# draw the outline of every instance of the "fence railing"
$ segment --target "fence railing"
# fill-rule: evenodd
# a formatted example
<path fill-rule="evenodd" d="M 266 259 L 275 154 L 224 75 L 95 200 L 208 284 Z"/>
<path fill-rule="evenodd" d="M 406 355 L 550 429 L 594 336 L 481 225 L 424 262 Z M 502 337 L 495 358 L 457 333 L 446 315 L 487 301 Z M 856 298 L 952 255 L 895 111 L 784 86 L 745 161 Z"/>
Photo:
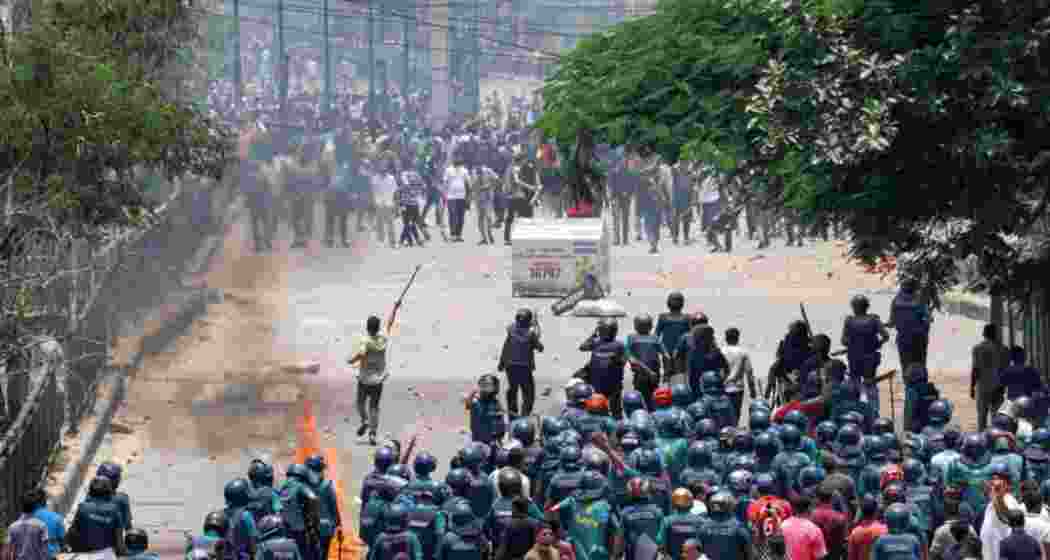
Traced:
<path fill-rule="evenodd" d="M 29 380 L 32 387 L 22 404 L 15 420 L 7 429 L 0 443 L 0 514 L 5 520 L 5 524 L 19 515 L 21 498 L 26 491 L 40 484 L 53 452 L 60 443 L 62 427 L 65 423 L 65 411 L 64 400 L 58 390 L 55 365 L 48 364 L 35 371 L 23 370 L 14 372 L 16 377 Z"/>

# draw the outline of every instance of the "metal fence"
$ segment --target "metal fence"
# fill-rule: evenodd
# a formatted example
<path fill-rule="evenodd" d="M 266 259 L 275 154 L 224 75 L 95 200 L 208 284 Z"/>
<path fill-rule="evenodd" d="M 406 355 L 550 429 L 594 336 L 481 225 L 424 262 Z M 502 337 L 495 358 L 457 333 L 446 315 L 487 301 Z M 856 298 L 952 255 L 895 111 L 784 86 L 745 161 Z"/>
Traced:
<path fill-rule="evenodd" d="M 7 430 L 0 444 L 0 514 L 5 518 L 5 524 L 18 517 L 22 495 L 40 483 L 53 452 L 60 442 L 61 429 L 65 422 L 65 406 L 57 387 L 56 368 L 50 365 L 34 372 L 23 370 L 16 373 L 23 373 L 17 377 L 34 380 L 32 389 L 22 403 L 17 417 Z"/>

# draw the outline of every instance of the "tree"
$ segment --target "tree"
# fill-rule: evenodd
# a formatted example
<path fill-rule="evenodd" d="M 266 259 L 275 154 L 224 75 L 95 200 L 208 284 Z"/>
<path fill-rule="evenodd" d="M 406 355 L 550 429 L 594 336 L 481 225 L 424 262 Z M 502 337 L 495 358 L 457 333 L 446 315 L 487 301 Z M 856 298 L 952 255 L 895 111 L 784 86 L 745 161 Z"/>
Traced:
<path fill-rule="evenodd" d="M 751 105 L 756 127 L 766 132 L 763 149 L 798 151 L 810 162 L 812 180 L 787 193 L 793 204 L 809 213 L 831 213 L 845 219 L 853 235 L 853 255 L 869 262 L 898 253 L 902 269 L 942 289 L 954 283 L 954 260 L 976 254 L 992 291 L 1025 291 L 1033 278 L 1044 278 L 1050 262 L 1045 224 L 1050 200 L 1048 126 L 1050 74 L 1047 64 L 1050 6 L 1045 2 L 1011 3 L 977 2 L 911 2 L 883 0 L 876 2 L 803 2 L 796 17 L 779 21 L 780 33 L 799 38 L 769 63 Z M 823 44 L 816 57 L 806 44 Z"/>

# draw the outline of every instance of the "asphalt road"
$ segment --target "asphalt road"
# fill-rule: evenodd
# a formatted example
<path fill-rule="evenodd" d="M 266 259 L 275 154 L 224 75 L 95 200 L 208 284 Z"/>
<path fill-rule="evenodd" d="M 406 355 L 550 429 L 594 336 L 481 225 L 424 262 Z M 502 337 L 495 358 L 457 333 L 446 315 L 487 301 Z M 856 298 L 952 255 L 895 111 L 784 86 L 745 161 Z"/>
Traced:
<path fill-rule="evenodd" d="M 237 372 L 205 401 L 198 397 L 180 400 L 153 390 L 131 390 L 137 409 L 176 407 L 182 417 L 152 422 L 150 444 L 128 469 L 122 489 L 131 495 L 136 525 L 149 529 L 166 556 L 180 548 L 183 531 L 197 531 L 206 512 L 221 507 L 224 482 L 245 472 L 252 457 L 272 457 L 282 475 L 290 449 L 295 447 L 295 423 L 307 398 L 313 402 L 324 444 L 339 450 L 339 477 L 349 489 L 349 500 L 358 494 L 359 482 L 368 470 L 373 449 L 357 439 L 354 372 L 342 365 L 369 314 L 386 315 L 415 265 L 424 265 L 404 302 L 389 356 L 393 375 L 384 390 L 380 431 L 404 439 L 419 434 L 421 449 L 429 449 L 442 459 L 442 473 L 449 457 L 464 440 L 465 413 L 458 401 L 480 374 L 493 372 L 506 325 L 520 306 L 547 310 L 552 300 L 515 299 L 510 296 L 510 248 L 502 246 L 476 247 L 477 233 L 468 226 L 464 243 L 389 250 L 372 240 L 359 239 L 352 249 L 310 249 L 272 257 L 292 263 L 283 281 L 281 309 L 268 335 L 291 358 L 320 361 L 321 373 L 293 380 L 301 395 L 273 395 L 273 376 L 252 380 L 253 372 Z M 788 323 L 799 317 L 799 301 L 804 301 L 815 332 L 827 332 L 837 341 L 850 294 L 868 292 L 875 309 L 886 313 L 892 293 L 876 278 L 861 275 L 835 256 L 841 251 L 827 244 L 756 251 L 744 240 L 733 257 L 707 255 L 701 243 L 688 247 L 665 246 L 661 255 L 648 255 L 643 244 L 614 249 L 613 296 L 630 314 L 662 312 L 667 292 L 672 288 L 686 292 L 688 310 L 704 310 L 719 333 L 728 326 L 740 327 L 758 373 L 764 375 Z M 537 358 L 539 388 L 553 387 L 553 394 L 539 401 L 540 411 L 557 408 L 563 383 L 586 358 L 576 347 L 594 328 L 594 319 L 556 318 L 544 311 L 541 320 L 546 351 Z M 979 336 L 979 325 L 963 319 L 939 316 L 934 327 L 930 366 L 953 378 L 966 374 L 970 347 Z M 236 342 L 223 350 L 230 357 L 259 351 Z M 195 432 L 164 431 L 180 423 L 197 423 Z M 195 382 L 170 380 L 176 394 Z M 895 351 L 886 355 L 884 367 L 897 367 Z M 222 371 L 225 359 L 204 365 Z M 630 317 L 621 324 L 621 334 L 630 330 Z"/>

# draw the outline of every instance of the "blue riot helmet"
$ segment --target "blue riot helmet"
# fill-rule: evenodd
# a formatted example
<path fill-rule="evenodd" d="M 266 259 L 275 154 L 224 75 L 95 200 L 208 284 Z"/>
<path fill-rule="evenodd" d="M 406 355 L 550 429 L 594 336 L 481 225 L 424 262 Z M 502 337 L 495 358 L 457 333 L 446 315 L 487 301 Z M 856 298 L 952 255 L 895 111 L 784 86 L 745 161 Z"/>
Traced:
<path fill-rule="evenodd" d="M 717 439 L 719 435 L 719 428 L 717 423 L 714 419 L 708 418 L 704 418 L 697 423 L 697 432 L 698 439 Z"/>
<path fill-rule="evenodd" d="M 753 437 L 751 433 L 746 431 L 739 431 L 734 437 L 733 445 L 734 451 L 741 453 L 748 454 L 752 453 L 754 449 L 753 444 Z"/>
<path fill-rule="evenodd" d="M 987 443 L 986 439 L 982 433 L 973 433 L 967 435 L 963 440 L 960 451 L 961 455 L 969 461 L 976 462 L 983 458 L 987 451 Z"/>
<path fill-rule="evenodd" d="M 286 528 L 284 520 L 280 515 L 272 514 L 267 515 L 260 519 L 257 525 L 257 530 L 259 534 L 260 540 L 267 540 L 286 537 Z"/>
<path fill-rule="evenodd" d="M 770 413 L 764 410 L 758 410 L 750 414 L 749 423 L 749 427 L 752 432 L 763 432 L 769 429 L 771 422 Z"/>
<path fill-rule="evenodd" d="M 799 474 L 799 486 L 804 489 L 807 489 L 815 487 L 824 481 L 826 474 L 825 470 L 819 466 L 811 465 L 802 469 Z"/>
<path fill-rule="evenodd" d="M 119 487 L 122 480 L 122 467 L 112 462 L 103 462 L 98 468 L 96 472 L 96 476 L 104 476 L 112 481 L 114 490 Z"/>
<path fill-rule="evenodd" d="M 405 506 L 395 502 L 386 509 L 383 519 L 385 527 L 389 532 L 398 533 L 406 530 L 409 512 Z"/>
<path fill-rule="evenodd" d="M 536 433 L 535 427 L 529 419 L 525 418 L 520 418 L 511 423 L 511 437 L 519 441 L 523 446 L 528 447 L 534 444 Z"/>
<path fill-rule="evenodd" d="M 794 425 L 800 432 L 804 433 L 808 430 L 809 420 L 805 413 L 800 410 L 791 410 L 784 416 L 783 423 L 787 425 Z"/>
<path fill-rule="evenodd" d="M 859 412 L 855 411 L 851 411 L 843 413 L 839 417 L 837 422 L 841 425 L 851 423 L 862 427 L 865 424 L 866 420 L 865 416 Z"/>
<path fill-rule="evenodd" d="M 595 450 L 590 450 L 588 453 L 584 454 L 584 465 L 586 469 L 598 472 L 603 476 L 609 476 L 611 468 L 610 460 L 608 458 L 605 453 Z"/>
<path fill-rule="evenodd" d="M 630 455 L 632 452 L 641 447 L 641 442 L 639 436 L 634 432 L 627 432 L 620 440 L 620 444 L 623 450 L 625 457 Z"/>
<path fill-rule="evenodd" d="M 831 446 L 835 441 L 839 427 L 832 421 L 828 420 L 819 423 L 816 428 L 816 438 L 819 445 L 826 446 Z"/>
<path fill-rule="evenodd" d="M 273 486 L 274 482 L 274 474 L 273 467 L 261 459 L 253 459 L 248 470 L 248 478 L 255 486 Z"/>
<path fill-rule="evenodd" d="M 729 467 L 730 470 L 744 470 L 753 473 L 756 467 L 755 457 L 750 454 L 742 454 L 734 456 Z"/>
<path fill-rule="evenodd" d="M 789 424 L 782 427 L 780 434 L 780 440 L 785 450 L 792 451 L 799 451 L 801 444 L 801 433 L 797 427 Z"/>
<path fill-rule="evenodd" d="M 459 528 L 467 526 L 475 521 L 475 516 L 469 502 L 463 501 L 459 501 L 453 505 L 450 516 L 453 527 Z"/>
<path fill-rule="evenodd" d="M 775 477 L 768 473 L 760 473 L 754 479 L 754 483 L 755 489 L 759 496 L 768 496 L 777 494 L 778 490 Z"/>
<path fill-rule="evenodd" d="M 727 476 L 727 486 L 737 495 L 750 494 L 752 483 L 752 472 L 745 470 L 735 470 Z"/>
<path fill-rule="evenodd" d="M 585 500 L 595 500 L 603 498 L 606 493 L 606 478 L 600 472 L 589 470 L 584 473 L 581 483 L 581 497 Z"/>
<path fill-rule="evenodd" d="M 935 425 L 940 426 L 947 424 L 951 420 L 952 414 L 952 406 L 950 402 L 944 399 L 938 399 L 931 403 L 927 410 L 927 415 L 930 422 Z"/>
<path fill-rule="evenodd" d="M 634 319 L 634 327 L 636 332 L 641 335 L 648 335 L 651 331 L 653 327 L 653 319 L 651 315 L 647 313 L 637 315 Z"/>
<path fill-rule="evenodd" d="M 1038 428 L 1033 431 L 1029 441 L 1030 445 L 1046 450 L 1050 449 L 1050 429 L 1044 428 Z"/>
<path fill-rule="evenodd" d="M 576 447 L 581 447 L 584 443 L 581 434 L 574 430 L 570 429 L 563 432 L 562 433 L 559 439 L 563 446 Z"/>
<path fill-rule="evenodd" d="M 684 408 L 690 405 L 693 401 L 693 395 L 691 390 L 688 385 L 679 383 L 671 386 L 672 398 L 672 404 L 677 407 Z"/>
<path fill-rule="evenodd" d="M 885 440 L 881 437 L 873 435 L 867 435 L 863 437 L 862 445 L 865 455 L 867 455 L 869 459 L 884 459 L 887 451 L 885 444 Z"/>
<path fill-rule="evenodd" d="M 251 486 L 248 480 L 242 478 L 238 478 L 227 483 L 224 488 L 224 497 L 227 504 L 233 508 L 242 507 L 248 504 L 252 500 Z"/>
<path fill-rule="evenodd" d="M 660 458 L 656 451 L 649 449 L 644 449 L 639 455 L 637 468 L 642 474 L 650 476 L 660 476 L 662 473 L 662 466 Z"/>
<path fill-rule="evenodd" d="M 698 469 L 707 468 L 711 466 L 713 459 L 713 455 L 710 446 L 701 441 L 693 441 L 690 445 L 687 452 L 687 462 L 688 466 L 694 469 Z"/>
<path fill-rule="evenodd" d="M 642 442 L 645 443 L 651 442 L 655 440 L 656 434 L 651 421 L 647 419 L 646 421 L 635 423 L 635 430 Z"/>
<path fill-rule="evenodd" d="M 594 390 L 592 386 L 585 383 L 574 385 L 570 390 L 570 403 L 575 406 L 582 407 L 586 401 L 594 394 Z"/>
<path fill-rule="evenodd" d="M 634 390 L 624 391 L 622 398 L 622 403 L 624 414 L 628 416 L 635 411 L 640 410 L 646 410 L 646 404 L 643 395 L 639 392 Z"/>
<path fill-rule="evenodd" d="M 472 481 L 469 472 L 464 469 L 452 469 L 446 476 L 445 482 L 452 490 L 456 496 L 466 497 Z"/>
<path fill-rule="evenodd" d="M 862 433 L 859 427 L 855 424 L 846 424 L 841 427 L 837 435 L 837 441 L 840 446 L 855 446 L 861 443 Z"/>
<path fill-rule="evenodd" d="M 943 432 L 945 445 L 949 449 L 955 450 L 959 448 L 962 442 L 963 436 L 958 427 L 954 426 L 947 426 Z"/>
<path fill-rule="evenodd" d="M 437 459 L 431 454 L 429 452 L 423 451 L 416 456 L 413 462 L 413 469 L 417 477 L 427 477 L 435 471 L 437 467 Z"/>
<path fill-rule="evenodd" d="M 386 473 L 390 466 L 391 466 L 397 462 L 397 458 L 393 450 L 388 447 L 381 447 L 376 451 L 373 462 L 376 472 L 381 473 Z"/>
<path fill-rule="evenodd" d="M 903 462 L 902 467 L 904 482 L 909 485 L 914 485 L 920 483 L 925 476 L 925 469 L 922 462 L 912 458 L 908 458 Z"/>
<path fill-rule="evenodd" d="M 545 416 L 542 420 L 541 425 L 543 436 L 545 440 L 552 439 L 558 436 L 565 428 L 564 422 L 559 418 L 551 416 Z"/>
<path fill-rule="evenodd" d="M 762 432 L 754 440 L 754 448 L 755 456 L 762 461 L 769 462 L 775 457 L 778 452 L 778 448 L 777 441 L 771 433 L 767 432 Z"/>
<path fill-rule="evenodd" d="M 701 377 L 701 386 L 702 392 L 706 395 L 719 394 L 724 392 L 724 385 L 722 377 L 720 373 L 716 371 L 709 371 L 703 373 Z"/>
<path fill-rule="evenodd" d="M 894 433 L 894 426 L 892 420 L 884 417 L 879 417 L 872 424 L 872 433 L 878 435 Z"/>
<path fill-rule="evenodd" d="M 559 455 L 559 465 L 562 470 L 571 471 L 579 470 L 581 466 L 582 458 L 580 447 L 570 446 L 563 448 Z"/>
<path fill-rule="evenodd" d="M 407 465 L 397 464 L 389 468 L 386 475 L 390 476 L 400 478 L 407 482 L 412 482 L 413 477 L 411 472 Z"/>
<path fill-rule="evenodd" d="M 668 438 L 680 438 L 684 436 L 685 428 L 681 418 L 675 415 L 668 414 L 659 416 L 658 427 L 661 437 Z"/>
<path fill-rule="evenodd" d="M 113 481 L 107 477 L 101 476 L 95 476 L 90 482 L 88 488 L 88 494 L 90 497 L 103 498 L 108 498 L 112 497 L 114 492 Z"/>
<path fill-rule="evenodd" d="M 910 526 L 911 518 L 911 513 L 910 509 L 907 505 L 899 503 L 894 503 L 887 508 L 883 515 L 886 524 L 890 531 L 894 533 L 900 533 L 907 532 Z"/>
<path fill-rule="evenodd" d="M 473 445 L 469 445 L 463 449 L 462 459 L 463 457 L 463 467 L 475 473 L 484 464 L 485 458 L 480 448 Z"/>
<path fill-rule="evenodd" d="M 751 401 L 749 405 L 749 415 L 753 415 L 759 411 L 763 411 L 771 415 L 772 413 L 772 407 L 768 400 L 762 399 L 757 399 Z"/>

